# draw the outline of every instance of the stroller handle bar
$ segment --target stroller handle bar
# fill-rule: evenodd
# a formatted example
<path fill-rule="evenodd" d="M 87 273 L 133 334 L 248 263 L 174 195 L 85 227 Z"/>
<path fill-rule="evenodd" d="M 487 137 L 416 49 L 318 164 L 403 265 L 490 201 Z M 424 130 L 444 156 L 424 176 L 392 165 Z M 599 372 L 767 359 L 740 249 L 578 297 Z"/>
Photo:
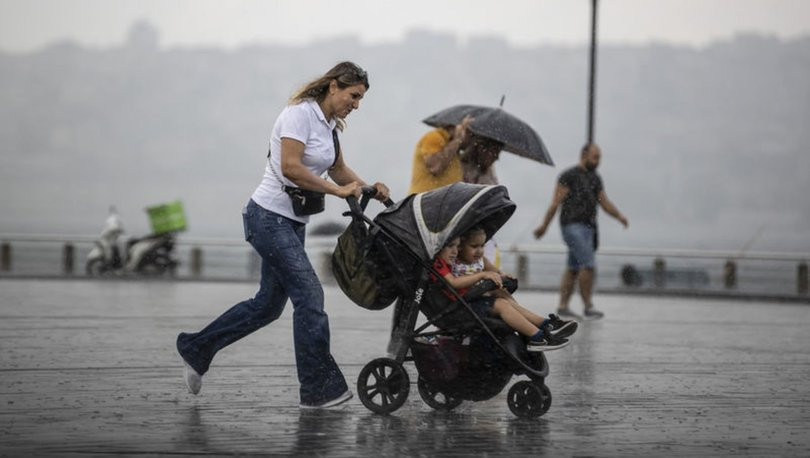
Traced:
<path fill-rule="evenodd" d="M 353 195 L 347 196 L 346 200 L 353 214 L 363 214 L 370 199 L 374 197 L 377 193 L 377 189 L 372 186 L 363 186 L 361 189 L 361 197 L 360 201 Z M 387 207 L 391 207 L 394 203 L 390 198 L 382 203 Z"/>

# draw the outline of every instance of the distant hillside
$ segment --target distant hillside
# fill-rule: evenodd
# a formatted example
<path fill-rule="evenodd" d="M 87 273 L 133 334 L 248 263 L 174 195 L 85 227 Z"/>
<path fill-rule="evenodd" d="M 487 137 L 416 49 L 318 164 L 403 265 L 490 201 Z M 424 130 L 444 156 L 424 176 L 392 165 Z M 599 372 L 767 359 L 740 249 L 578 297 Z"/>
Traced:
<path fill-rule="evenodd" d="M 439 109 L 458 103 L 495 105 L 505 93 L 505 108 L 534 126 L 547 145 L 558 167 L 547 167 L 504 153 L 497 172 L 518 205 L 518 211 L 499 237 L 505 242 L 530 242 L 530 232 L 547 206 L 556 175 L 575 162 L 586 131 L 587 52 L 579 47 L 513 48 L 499 39 L 481 38 L 461 44 L 451 37 L 415 30 L 402 43 L 368 46 L 349 36 L 303 47 L 257 46 L 230 51 L 203 48 L 158 50 L 153 40 L 134 37 L 124 48 L 89 49 L 62 42 L 32 54 L 0 56 L 0 232 L 98 233 L 109 204 L 117 204 L 131 234 L 147 231 L 143 206 L 177 198 L 184 200 L 191 227 L 188 235 L 238 237 L 241 230 L 239 211 L 263 173 L 269 130 L 293 89 L 343 59 L 355 60 L 370 72 L 371 87 L 358 112 L 352 114 L 342 140 L 348 162 L 365 178 L 387 182 L 398 197 L 407 191 L 413 145 L 427 128 L 420 120 Z M 657 45 L 600 48 L 598 74 L 597 139 L 604 151 L 602 173 L 609 196 L 631 218 L 630 232 L 601 215 L 604 245 L 739 248 L 765 223 L 767 228 L 752 249 L 786 249 L 810 251 L 809 156 L 804 150 L 810 139 L 810 38 L 787 42 L 760 36 L 745 35 L 701 49 Z M 338 219 L 344 205 L 332 198 L 323 220 Z M 559 242 L 556 226 L 544 243 Z"/>

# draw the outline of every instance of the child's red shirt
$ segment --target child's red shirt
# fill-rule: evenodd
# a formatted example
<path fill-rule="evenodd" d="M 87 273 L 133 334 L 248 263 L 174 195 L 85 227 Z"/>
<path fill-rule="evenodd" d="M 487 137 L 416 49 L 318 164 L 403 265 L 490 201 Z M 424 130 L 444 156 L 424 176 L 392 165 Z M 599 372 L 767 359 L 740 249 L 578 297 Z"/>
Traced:
<path fill-rule="evenodd" d="M 434 262 L 433 267 L 443 278 L 448 274 L 452 274 L 452 267 L 445 261 L 441 258 L 437 257 Z M 443 291 L 449 298 L 456 300 L 458 298 L 445 288 Z M 466 293 L 466 287 L 461 289 L 457 289 L 458 293 L 462 296 Z M 434 278 L 434 281 L 438 281 L 438 280 Z"/>

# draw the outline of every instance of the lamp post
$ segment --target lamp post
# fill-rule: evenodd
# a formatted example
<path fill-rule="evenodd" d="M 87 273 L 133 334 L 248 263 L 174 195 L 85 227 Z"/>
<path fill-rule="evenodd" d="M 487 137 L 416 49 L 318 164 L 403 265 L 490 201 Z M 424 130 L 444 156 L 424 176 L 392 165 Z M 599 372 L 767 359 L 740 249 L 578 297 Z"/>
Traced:
<path fill-rule="evenodd" d="M 588 109 L 588 124 L 587 141 L 589 144 L 594 142 L 594 122 L 595 100 L 595 84 L 596 62 L 596 48 L 597 44 L 596 40 L 597 32 L 597 14 L 598 0 L 592 0 L 591 33 L 590 62 L 589 60 L 589 86 Z"/>

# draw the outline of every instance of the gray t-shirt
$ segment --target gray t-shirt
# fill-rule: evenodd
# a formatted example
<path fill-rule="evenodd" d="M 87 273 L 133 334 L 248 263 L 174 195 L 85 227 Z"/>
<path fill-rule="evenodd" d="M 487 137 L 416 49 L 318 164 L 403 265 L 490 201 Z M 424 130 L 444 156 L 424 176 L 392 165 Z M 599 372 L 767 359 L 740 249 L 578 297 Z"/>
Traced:
<path fill-rule="evenodd" d="M 569 192 L 562 204 L 560 216 L 560 225 L 576 223 L 583 223 L 591 227 L 596 227 L 596 221 L 598 198 L 599 194 L 603 189 L 601 178 L 595 171 L 589 171 L 578 165 L 563 172 L 558 179 L 558 183 L 568 188 Z"/>

